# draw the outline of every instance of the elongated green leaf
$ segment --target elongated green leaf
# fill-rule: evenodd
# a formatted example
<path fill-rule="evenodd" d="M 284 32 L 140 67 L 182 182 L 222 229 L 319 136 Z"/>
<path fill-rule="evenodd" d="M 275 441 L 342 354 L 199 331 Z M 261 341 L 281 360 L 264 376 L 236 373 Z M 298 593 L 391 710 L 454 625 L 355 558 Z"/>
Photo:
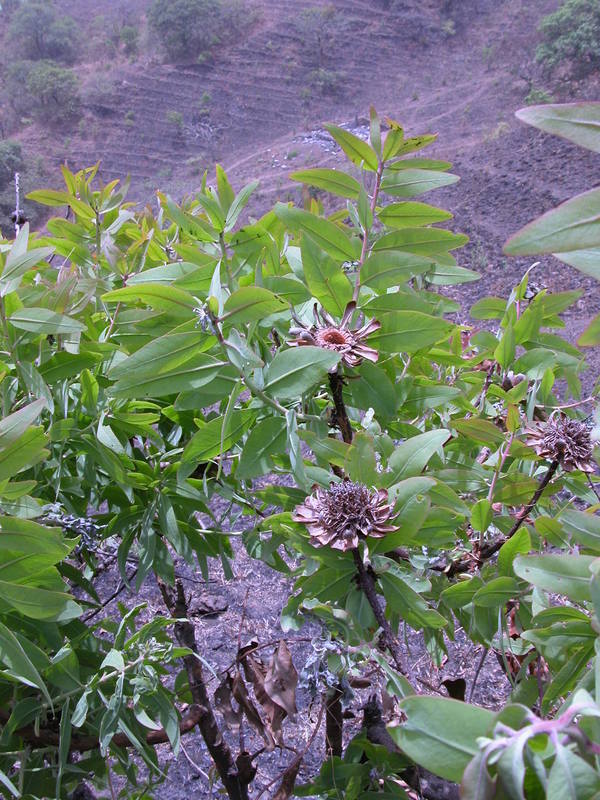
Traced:
<path fill-rule="evenodd" d="M 434 265 L 433 260 L 421 255 L 389 249 L 391 250 L 374 251 L 366 260 L 361 268 L 361 283 L 380 291 L 391 287 L 400 285 L 406 282 L 416 275 L 428 272 Z"/>
<path fill-rule="evenodd" d="M 441 318 L 414 311 L 399 311 L 385 314 L 380 317 L 381 328 L 370 336 L 368 342 L 372 347 L 384 352 L 400 352 L 413 353 L 428 347 L 449 337 L 455 325 Z"/>
<path fill-rule="evenodd" d="M 461 434 L 474 441 L 493 446 L 496 446 L 505 440 L 505 433 L 488 420 L 474 417 L 458 420 L 452 424 Z"/>
<path fill-rule="evenodd" d="M 20 584 L 16 584 L 0 580 L 0 597 L 24 615 L 34 619 L 44 620 L 65 621 L 78 617 L 83 613 L 81 608 L 69 594 Z"/>
<path fill-rule="evenodd" d="M 567 201 L 528 224 L 509 239 L 503 249 L 508 255 L 521 256 L 545 253 L 566 253 L 600 246 L 600 188 L 596 188 L 579 195 Z"/>
<path fill-rule="evenodd" d="M 387 226 L 394 228 L 417 227 L 451 219 L 453 215 L 449 212 L 428 204 L 417 202 L 399 202 L 385 206 L 379 211 L 377 215 L 382 223 Z"/>
<path fill-rule="evenodd" d="M 494 723 L 495 715 L 489 710 L 448 698 L 427 696 L 412 696 L 401 701 L 400 708 L 407 716 L 407 723 L 388 730 L 401 749 L 412 759 L 425 768 L 445 779 L 459 783 L 467 764 L 479 753 L 478 738 L 489 734 Z"/>
<path fill-rule="evenodd" d="M 482 275 L 472 270 L 452 264 L 443 264 L 437 263 L 426 277 L 427 282 L 435 286 L 438 285 L 444 286 L 455 285 L 478 280 Z M 439 260 L 447 255 L 446 253 L 441 253 L 433 257 Z"/>
<path fill-rule="evenodd" d="M 586 329 L 580 336 L 576 343 L 580 346 L 594 346 L 600 344 L 600 314 L 593 318 L 591 322 Z"/>
<path fill-rule="evenodd" d="M 345 197 L 351 199 L 357 199 L 360 191 L 360 184 L 353 178 L 340 170 L 320 168 L 299 171 L 291 174 L 290 179 L 296 181 L 328 191 L 338 196 Z"/>
<path fill-rule="evenodd" d="M 11 671 L 15 675 L 24 683 L 40 690 L 50 705 L 52 705 L 50 696 L 47 688 L 40 674 L 26 653 L 22 645 L 12 632 L 0 621 L 0 662 L 4 663 Z"/>
<path fill-rule="evenodd" d="M 259 181 L 252 181 L 241 189 L 239 193 L 234 198 L 229 208 L 225 222 L 225 231 L 230 231 L 235 225 L 239 216 L 244 208 L 247 204 L 252 194 L 259 185 Z"/>
<path fill-rule="evenodd" d="M 301 429 L 298 432 L 300 438 L 307 443 L 316 456 L 326 460 L 330 463 L 338 466 L 343 467 L 346 460 L 349 448 L 348 444 L 336 438 L 328 437 L 320 439 L 315 433 L 306 429 Z"/>
<path fill-rule="evenodd" d="M 14 254 L 17 252 L 13 247 L 9 253 L 6 260 L 5 266 L 0 277 L 0 296 L 4 296 L 12 291 L 16 290 L 20 284 L 21 278 L 24 274 L 35 266 L 49 257 L 54 251 L 54 247 L 45 247 L 29 250 L 19 255 Z"/>
<path fill-rule="evenodd" d="M 377 414 L 386 417 L 391 417 L 395 414 L 397 406 L 397 399 L 393 384 L 385 371 L 371 362 L 365 360 L 359 369 L 360 380 L 350 382 L 349 389 L 349 405 L 366 410 L 373 408 Z"/>
<path fill-rule="evenodd" d="M 246 409 L 241 411 L 236 410 L 229 416 L 229 420 L 225 421 L 224 417 L 219 417 L 204 423 L 192 437 L 185 448 L 182 457 L 183 463 L 204 462 L 214 458 L 219 455 L 228 451 L 233 445 L 237 443 L 252 425 L 256 417 L 256 411 Z"/>
<path fill-rule="evenodd" d="M 406 197 L 414 197 L 434 189 L 454 184 L 459 181 L 459 176 L 434 170 L 412 169 L 402 170 L 385 170 L 381 188 L 383 192 L 393 196 Z"/>
<path fill-rule="evenodd" d="M 473 603 L 478 606 L 489 608 L 497 608 L 503 606 L 508 600 L 513 599 L 518 595 L 519 591 L 518 585 L 514 578 L 507 576 L 501 576 L 490 581 L 478 590 L 473 597 Z"/>
<path fill-rule="evenodd" d="M 195 263 L 182 261 L 164 265 L 139 272 L 128 279 L 128 286 L 135 286 L 141 284 L 175 284 L 177 288 L 181 288 L 193 292 L 207 292 L 209 288 L 216 264 L 216 260 L 212 260 L 201 266 Z"/>
<path fill-rule="evenodd" d="M 373 438 L 370 434 L 362 431 L 356 434 L 348 451 L 344 467 L 344 471 L 352 480 L 367 486 L 374 486 L 377 480 L 376 463 L 376 459 Z"/>
<path fill-rule="evenodd" d="M 555 257 L 583 273 L 600 281 L 600 247 L 595 248 L 584 249 L 561 253 L 554 253 Z"/>
<path fill-rule="evenodd" d="M 17 439 L 0 451 L 0 480 L 11 478 L 23 469 L 34 465 L 45 459 L 48 455 L 48 451 L 43 448 L 48 439 L 41 427 L 29 428 Z"/>
<path fill-rule="evenodd" d="M 547 132 L 569 140 L 580 146 L 600 153 L 600 102 L 580 102 L 573 103 L 532 106 L 520 109 L 516 113 L 517 118 L 528 124 Z"/>
<path fill-rule="evenodd" d="M 555 759 L 549 773 L 546 795 L 546 800 L 589 800 L 597 795 L 600 791 L 600 775 L 590 764 L 566 747 L 560 745 L 557 749 Z"/>
<path fill-rule="evenodd" d="M 40 308 L 28 307 L 15 312 L 9 317 L 9 321 L 15 328 L 36 333 L 51 334 L 63 334 L 80 333 L 86 329 L 86 325 L 66 315 L 60 314 L 45 308 Z"/>
<path fill-rule="evenodd" d="M 223 321 L 230 325 L 238 325 L 258 321 L 274 313 L 282 312 L 288 309 L 287 303 L 267 289 L 256 286 L 247 286 L 236 290 L 227 300 L 224 307 Z"/>
<path fill-rule="evenodd" d="M 22 435 L 25 431 L 39 416 L 47 406 L 45 399 L 39 399 L 16 411 L 6 417 L 0 421 L 0 449 L 5 447 L 11 444 Z"/>
<path fill-rule="evenodd" d="M 103 302 L 117 302 L 147 305 L 154 309 L 180 315 L 191 315 L 190 313 L 197 304 L 193 296 L 182 289 L 158 283 L 148 283 L 144 284 L 137 284 L 114 290 L 103 295 Z"/>
<path fill-rule="evenodd" d="M 372 171 L 376 171 L 378 167 L 378 160 L 375 151 L 364 141 L 358 137 L 342 128 L 326 123 L 325 128 L 339 145 L 353 163 Z"/>
<path fill-rule="evenodd" d="M 117 382 L 109 389 L 113 394 L 126 397 L 154 396 L 158 397 L 192 389 L 198 389 L 213 380 L 225 363 L 201 351 L 201 344 L 207 336 L 198 331 L 189 331 L 180 333 L 173 333 L 157 338 L 114 366 L 109 372 L 109 377 Z"/>
<path fill-rule="evenodd" d="M 296 399 L 319 381 L 323 379 L 329 370 L 333 369 L 339 362 L 340 354 L 317 347 L 309 346 L 300 346 L 282 351 L 277 354 L 269 366 L 265 383 L 265 391 L 280 400 Z"/>
<path fill-rule="evenodd" d="M 391 455 L 388 462 L 389 472 L 386 476 L 386 483 L 390 486 L 406 478 L 420 474 L 431 458 L 451 436 L 450 431 L 443 429 L 426 432 L 413 437 L 400 444 Z"/>
<path fill-rule="evenodd" d="M 378 576 L 386 601 L 386 609 L 394 611 L 414 629 L 419 630 L 425 628 L 442 629 L 446 624 L 446 619 L 440 614 L 428 605 L 426 601 L 403 580 L 393 572 L 384 572 Z"/>
<path fill-rule="evenodd" d="M 270 471 L 272 467 L 272 460 L 268 457 L 274 454 L 285 452 L 287 440 L 287 428 L 285 419 L 281 417 L 270 417 L 261 421 L 251 432 L 246 441 L 236 472 L 236 478 L 248 479 L 260 476 Z"/>
<path fill-rule="evenodd" d="M 438 254 L 447 252 L 462 246 L 468 242 L 468 237 L 463 234 L 456 234 L 444 229 L 428 227 L 421 228 L 403 228 L 389 233 L 378 239 L 373 248 L 374 252 L 380 252 L 388 250 L 414 253 L 423 256 L 430 256 L 434 257 Z"/>
<path fill-rule="evenodd" d="M 329 313 L 340 316 L 342 315 L 347 304 L 352 298 L 352 286 L 349 280 L 337 263 L 314 243 L 309 237 L 304 237 L 301 246 L 303 269 L 306 283 L 311 293 Z"/>
<path fill-rule="evenodd" d="M 300 209 L 289 207 L 282 203 L 277 203 L 274 210 L 278 218 L 292 229 L 305 232 L 325 251 L 336 260 L 344 261 L 348 260 L 353 261 L 358 259 L 360 249 L 358 244 L 351 241 L 339 227 L 332 222 Z"/>
<path fill-rule="evenodd" d="M 436 141 L 438 134 L 428 134 L 404 139 L 399 142 L 396 140 L 393 150 L 386 158 L 393 158 L 398 159 L 410 153 L 424 148 Z M 391 132 L 398 133 L 399 131 L 394 127 Z M 398 162 L 393 161 L 389 166 L 393 166 Z"/>
<path fill-rule="evenodd" d="M 600 518 L 594 514 L 586 513 L 570 508 L 566 508 L 560 515 L 559 519 L 563 526 L 565 532 L 571 536 L 574 541 L 595 552 L 600 554 Z"/>
<path fill-rule="evenodd" d="M 582 556 L 562 554 L 558 555 L 549 554 L 537 556 L 521 556 L 514 560 L 514 570 L 517 575 L 537 587 L 559 594 L 564 594 L 576 602 L 590 601 L 590 585 L 592 574 L 589 568 L 594 560 L 594 556 Z"/>
<path fill-rule="evenodd" d="M 0 549 L 17 553 L 42 555 L 50 566 L 65 558 L 72 548 L 65 541 L 60 528 L 49 528 L 32 521 L 9 516 L 0 516 Z"/>
<path fill-rule="evenodd" d="M 76 214 L 90 220 L 95 219 L 95 211 L 86 203 L 66 192 L 45 189 L 31 192 L 27 195 L 27 199 L 45 205 L 55 207 L 66 205 L 70 206 Z"/>

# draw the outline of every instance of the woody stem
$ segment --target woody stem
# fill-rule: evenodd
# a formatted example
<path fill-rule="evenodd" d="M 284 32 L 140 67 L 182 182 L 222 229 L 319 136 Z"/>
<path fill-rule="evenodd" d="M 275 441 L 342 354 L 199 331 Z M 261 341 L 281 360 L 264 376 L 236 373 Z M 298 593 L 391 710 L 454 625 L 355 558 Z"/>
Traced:
<path fill-rule="evenodd" d="M 394 634 L 382 608 L 376 591 L 375 580 L 372 573 L 366 568 L 362 558 L 357 548 L 352 550 L 359 580 L 359 586 L 365 595 L 374 614 L 376 620 L 383 632 L 383 636 L 384 642 L 392 657 L 395 667 L 401 674 L 406 675 L 407 671 L 397 638 Z"/>
<path fill-rule="evenodd" d="M 340 373 L 337 371 L 333 373 L 329 373 L 329 381 L 333 400 L 335 408 L 334 421 L 335 426 L 341 431 L 343 441 L 348 444 L 352 444 L 353 434 L 351 424 L 347 414 L 343 397 L 343 379 Z"/>

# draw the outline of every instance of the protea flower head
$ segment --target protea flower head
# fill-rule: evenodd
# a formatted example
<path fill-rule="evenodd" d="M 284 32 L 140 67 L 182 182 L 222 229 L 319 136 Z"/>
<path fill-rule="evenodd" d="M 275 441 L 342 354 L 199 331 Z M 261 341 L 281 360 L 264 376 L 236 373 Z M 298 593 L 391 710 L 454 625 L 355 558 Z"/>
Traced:
<path fill-rule="evenodd" d="M 347 305 L 340 323 L 336 322 L 326 311 L 314 305 L 314 324 L 309 327 L 296 319 L 297 327 L 290 327 L 290 335 L 296 337 L 287 342 L 291 346 L 312 345 L 340 353 L 342 362 L 351 367 L 359 366 L 364 358 L 375 363 L 378 359 L 378 352 L 364 343 L 368 335 L 379 329 L 381 325 L 376 319 L 364 324 L 364 316 L 361 311 L 356 328 L 350 328 L 350 320 L 356 308 L 356 303 L 352 301 Z"/>
<path fill-rule="evenodd" d="M 328 489 L 318 487 L 295 510 L 293 520 L 305 524 L 311 536 L 311 544 L 315 546 L 328 546 L 334 549 L 345 551 L 357 548 L 360 539 L 370 536 L 379 538 L 397 529 L 388 523 L 393 508 L 388 502 L 388 494 L 386 490 L 372 490 L 360 483 L 345 480 L 339 483 L 332 483 Z"/>
<path fill-rule="evenodd" d="M 552 461 L 558 461 L 564 470 L 568 471 L 578 469 L 587 472 L 594 472 L 594 467 L 591 462 L 593 449 L 589 427 L 585 423 L 572 419 L 561 413 L 559 417 L 551 418 L 545 422 L 538 423 L 526 430 L 526 444 L 533 447 L 538 455 Z"/>

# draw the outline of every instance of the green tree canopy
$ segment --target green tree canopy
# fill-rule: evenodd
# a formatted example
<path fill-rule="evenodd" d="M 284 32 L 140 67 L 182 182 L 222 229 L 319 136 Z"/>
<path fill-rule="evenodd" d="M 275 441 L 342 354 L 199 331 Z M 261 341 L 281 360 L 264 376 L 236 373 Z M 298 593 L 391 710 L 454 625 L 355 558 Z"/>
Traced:
<path fill-rule="evenodd" d="M 76 22 L 69 16 L 59 15 L 53 4 L 44 0 L 28 0 L 15 11 L 10 24 L 9 35 L 20 56 L 34 60 L 43 59 L 52 59 L 70 63 L 76 60 L 79 41 L 79 30 Z"/>
<path fill-rule="evenodd" d="M 536 59 L 551 68 L 568 59 L 573 61 L 579 70 L 586 71 L 600 67 L 600 4 L 595 0 L 567 0 L 560 8 L 542 20 L 540 29 L 544 35 L 544 42 L 537 48 Z"/>
<path fill-rule="evenodd" d="M 148 15 L 149 25 L 159 37 L 168 57 L 175 60 L 183 58 L 196 57 L 205 51 L 217 41 L 223 20 L 221 0 L 154 0 Z"/>

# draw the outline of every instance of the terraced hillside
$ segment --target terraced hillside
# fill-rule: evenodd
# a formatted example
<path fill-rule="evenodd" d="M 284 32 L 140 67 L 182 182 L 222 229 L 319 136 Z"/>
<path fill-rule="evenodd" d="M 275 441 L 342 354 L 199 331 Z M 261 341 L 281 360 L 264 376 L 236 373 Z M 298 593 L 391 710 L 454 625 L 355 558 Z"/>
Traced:
<path fill-rule="evenodd" d="M 542 16 L 557 7 L 559 0 L 407 0 L 393 4 L 382 0 L 334 0 L 334 35 L 319 54 L 302 20 L 305 12 L 320 5 L 314 0 L 247 0 L 248 11 L 236 32 L 203 64 L 165 65 L 156 57 L 87 67 L 86 81 L 104 79 L 112 85 L 113 96 L 104 107 L 89 106 L 76 131 L 27 129 L 23 136 L 48 154 L 56 167 L 65 157 L 73 167 L 101 161 L 104 178 L 132 175 L 132 197 L 148 203 L 157 187 L 178 196 L 194 191 L 204 170 L 220 160 L 239 184 L 257 176 L 261 181 L 256 210 L 279 198 L 298 197 L 288 173 L 305 165 L 335 163 L 340 156 L 320 126 L 326 119 L 358 128 L 371 103 L 415 133 L 439 132 L 436 154 L 453 161 L 462 182 L 437 194 L 437 200 L 455 212 L 455 226 L 472 236 L 461 263 L 484 271 L 489 281 L 472 287 L 472 294 L 493 291 L 502 294 L 524 264 L 505 263 L 499 248 L 511 231 L 554 204 L 600 180 L 600 163 L 590 155 L 526 128 L 514 119 L 514 110 L 523 105 L 532 86 L 540 88 L 545 80 L 533 63 L 537 26 Z M 582 85 L 566 81 L 551 87 L 558 100 L 600 96 L 599 83 L 592 78 Z M 66 4 L 64 8 L 83 17 L 94 13 L 96 5 L 89 0 Z M 580 285 L 582 277 L 560 266 L 555 281 Z M 126 9 L 141 20 L 150 0 L 134 0 Z M 334 85 L 322 92 L 315 84 L 315 72 L 321 68 Z M 115 0 L 105 3 L 104 13 L 122 13 L 125 6 Z M 587 297 L 586 316 L 593 312 L 599 300 Z M 181 114 L 181 125 L 174 125 L 172 111 Z M 550 266 L 545 281 L 554 280 Z"/>

